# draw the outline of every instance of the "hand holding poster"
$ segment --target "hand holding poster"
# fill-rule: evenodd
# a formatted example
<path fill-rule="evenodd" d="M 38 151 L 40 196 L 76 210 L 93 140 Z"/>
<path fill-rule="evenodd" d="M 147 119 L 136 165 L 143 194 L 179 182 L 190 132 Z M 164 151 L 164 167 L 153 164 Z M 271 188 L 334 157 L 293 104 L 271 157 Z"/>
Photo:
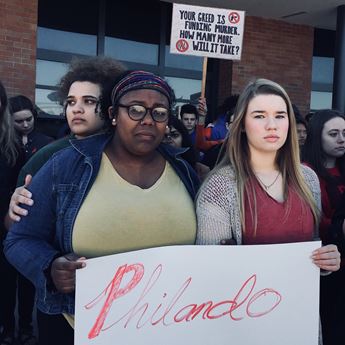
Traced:
<path fill-rule="evenodd" d="M 173 9 L 170 50 L 171 53 L 200 56 L 236 60 L 240 60 L 241 57 L 244 25 L 245 12 L 241 11 L 176 4 L 174 4 Z"/>
<path fill-rule="evenodd" d="M 75 345 L 104 345 L 117 344 L 136 345 L 149 343 L 169 345 L 182 344 L 216 345 L 241 344 L 289 345 L 298 344 L 318 345 L 318 326 L 319 270 L 310 259 L 311 252 L 320 246 L 320 242 L 258 246 L 183 246 L 156 248 L 88 260 L 86 268 L 77 271 Z"/>

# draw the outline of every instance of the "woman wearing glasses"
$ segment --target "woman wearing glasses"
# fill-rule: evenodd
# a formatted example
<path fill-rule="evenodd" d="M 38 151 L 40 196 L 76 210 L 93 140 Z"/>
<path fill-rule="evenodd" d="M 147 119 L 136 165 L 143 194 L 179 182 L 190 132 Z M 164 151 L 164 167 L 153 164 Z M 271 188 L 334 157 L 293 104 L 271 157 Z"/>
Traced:
<path fill-rule="evenodd" d="M 163 79 L 151 73 L 140 71 L 131 71 L 121 77 L 112 90 L 109 114 L 114 130 L 112 134 L 101 134 L 72 142 L 72 146 L 56 154 L 35 176 L 29 188 L 35 201 L 28 215 L 12 227 L 6 242 L 5 252 L 11 263 L 36 285 L 38 300 L 38 308 L 47 314 L 56 314 L 55 322 L 50 334 L 50 344 L 73 344 L 73 332 L 67 322 L 73 325 L 75 277 L 75 270 L 85 265 L 84 259 L 139 249 L 167 245 L 194 244 L 196 234 L 196 223 L 193 201 L 199 183 L 194 172 L 186 162 L 179 158 L 175 149 L 161 143 L 165 132 L 174 98 L 173 91 Z"/>

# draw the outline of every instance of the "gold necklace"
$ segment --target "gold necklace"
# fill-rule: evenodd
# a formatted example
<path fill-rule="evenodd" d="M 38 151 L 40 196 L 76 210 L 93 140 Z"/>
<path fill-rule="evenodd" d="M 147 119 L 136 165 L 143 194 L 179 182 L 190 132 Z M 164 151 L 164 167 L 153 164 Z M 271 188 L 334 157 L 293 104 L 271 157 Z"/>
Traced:
<path fill-rule="evenodd" d="M 268 189 L 272 187 L 276 182 L 277 181 L 280 174 L 279 170 L 278 173 L 274 180 L 271 184 L 267 185 L 261 180 L 257 174 L 256 172 L 255 175 L 261 184 L 265 189 L 267 192 L 268 190 Z"/>

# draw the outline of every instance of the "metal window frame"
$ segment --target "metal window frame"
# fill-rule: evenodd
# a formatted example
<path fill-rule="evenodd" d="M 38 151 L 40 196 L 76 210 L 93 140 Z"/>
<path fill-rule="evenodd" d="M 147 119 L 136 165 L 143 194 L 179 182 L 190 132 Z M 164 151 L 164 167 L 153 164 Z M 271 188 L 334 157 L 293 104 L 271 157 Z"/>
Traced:
<path fill-rule="evenodd" d="M 158 65 L 153 65 L 123 61 L 119 60 L 130 69 L 143 69 L 152 72 L 161 76 L 191 79 L 202 80 L 202 72 L 193 70 L 169 67 L 165 65 L 165 52 L 167 28 L 168 17 L 171 4 L 160 1 L 160 37 L 158 55 Z M 76 53 L 72 53 L 39 48 L 37 48 L 37 52 L 36 59 L 56 62 L 69 63 L 75 57 L 85 58 L 91 56 Z M 208 77 L 207 89 L 206 93 L 208 97 L 208 103 L 214 105 L 208 108 L 211 110 L 216 108 L 216 101 L 218 94 L 217 88 L 212 86 L 215 86 L 218 80 L 218 61 L 214 59 L 209 59 L 213 61 L 209 65 L 207 79 Z M 105 49 L 106 10 L 107 0 L 99 0 L 98 22 L 97 45 L 97 55 L 104 55 Z M 48 85 L 36 84 L 36 88 L 51 90 L 56 90 L 57 87 Z"/>

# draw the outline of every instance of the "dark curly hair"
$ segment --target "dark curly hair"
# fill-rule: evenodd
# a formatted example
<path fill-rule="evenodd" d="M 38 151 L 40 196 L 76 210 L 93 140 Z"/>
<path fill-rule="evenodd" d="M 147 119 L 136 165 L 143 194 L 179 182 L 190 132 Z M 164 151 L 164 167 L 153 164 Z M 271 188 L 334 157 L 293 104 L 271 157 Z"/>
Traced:
<path fill-rule="evenodd" d="M 89 82 L 100 85 L 101 90 L 100 105 L 101 115 L 107 120 L 109 119 L 107 115 L 108 109 L 111 105 L 110 94 L 114 82 L 126 69 L 124 65 L 112 58 L 99 56 L 85 59 L 76 58 L 71 61 L 68 72 L 63 76 L 58 84 L 59 89 L 58 93 L 60 102 L 63 105 L 68 95 L 71 85 L 75 82 Z"/>

